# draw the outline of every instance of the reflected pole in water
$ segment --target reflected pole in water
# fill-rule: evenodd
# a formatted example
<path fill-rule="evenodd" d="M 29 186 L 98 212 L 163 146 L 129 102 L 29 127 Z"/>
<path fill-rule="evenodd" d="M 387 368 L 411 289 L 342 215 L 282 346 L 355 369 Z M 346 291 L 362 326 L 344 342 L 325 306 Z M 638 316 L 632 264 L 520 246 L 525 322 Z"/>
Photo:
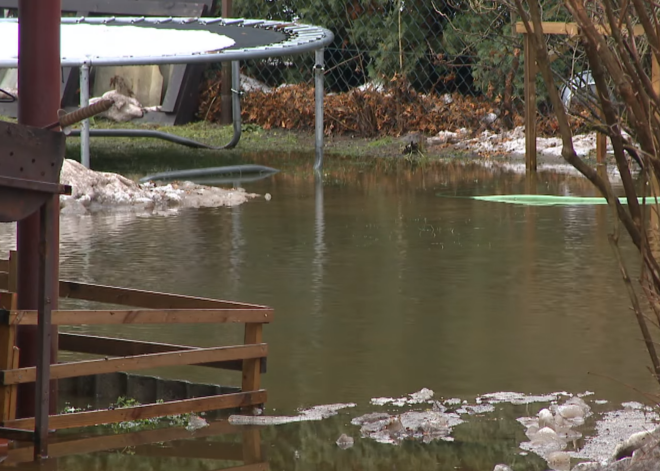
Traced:
<path fill-rule="evenodd" d="M 601 236 L 607 230 L 608 216 L 610 209 L 609 205 L 595 205 L 596 216 L 595 220 L 596 222 L 596 230 L 593 232 L 596 239 L 596 246 L 605 249 L 605 245 L 609 247 L 609 242 Z M 610 185 L 607 164 L 598 164 L 596 168 L 598 176 L 605 182 L 608 182 L 608 186 Z"/>
<path fill-rule="evenodd" d="M 230 279 L 233 286 L 231 296 L 237 297 L 240 283 L 240 268 L 242 264 L 243 252 L 242 248 L 245 244 L 242 228 L 242 220 L 241 216 L 242 212 L 241 205 L 236 205 L 231 208 L 232 227 L 231 234 L 230 270 Z M 234 187 L 239 188 L 239 184 L 235 182 Z"/>
<path fill-rule="evenodd" d="M 325 240 L 324 196 L 324 192 L 322 176 L 319 172 L 315 172 L 315 235 L 314 248 L 313 271 L 314 309 L 314 317 L 320 317 L 322 308 L 322 289 L 324 274 L 324 264 L 326 251 Z"/>
<path fill-rule="evenodd" d="M 324 49 L 315 50 L 315 64 L 314 68 L 315 76 L 315 156 L 314 169 L 317 173 L 322 169 L 323 163 L 324 129 L 324 106 L 323 102 L 324 98 L 324 74 L 325 70 L 324 63 Z"/>

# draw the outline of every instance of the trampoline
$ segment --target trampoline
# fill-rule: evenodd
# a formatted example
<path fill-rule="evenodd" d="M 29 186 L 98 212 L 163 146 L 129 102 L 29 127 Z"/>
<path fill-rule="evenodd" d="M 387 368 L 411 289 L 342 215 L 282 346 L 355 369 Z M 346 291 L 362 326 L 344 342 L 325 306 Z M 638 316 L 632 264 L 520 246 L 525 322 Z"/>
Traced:
<path fill-rule="evenodd" d="M 315 170 L 321 170 L 323 154 L 323 77 L 324 67 L 323 50 L 334 38 L 333 33 L 321 27 L 266 20 L 206 18 L 140 17 L 82 17 L 62 19 L 61 38 L 61 67 L 80 67 L 80 107 L 89 105 L 89 67 L 102 66 L 185 64 L 231 62 L 232 73 L 233 135 L 231 142 L 221 148 L 232 148 L 239 142 L 241 130 L 240 101 L 240 61 L 295 55 L 315 51 L 315 95 L 316 100 L 315 121 Z M 192 146 L 209 147 L 198 143 L 185 143 L 164 133 L 145 132 L 138 130 L 89 130 L 89 122 L 85 120 L 79 133 L 81 138 L 81 158 L 83 165 L 90 167 L 89 137 L 95 135 L 131 137 L 159 137 Z M 18 19 L 8 18 L 0 20 L 0 68 L 15 68 L 18 64 Z"/>

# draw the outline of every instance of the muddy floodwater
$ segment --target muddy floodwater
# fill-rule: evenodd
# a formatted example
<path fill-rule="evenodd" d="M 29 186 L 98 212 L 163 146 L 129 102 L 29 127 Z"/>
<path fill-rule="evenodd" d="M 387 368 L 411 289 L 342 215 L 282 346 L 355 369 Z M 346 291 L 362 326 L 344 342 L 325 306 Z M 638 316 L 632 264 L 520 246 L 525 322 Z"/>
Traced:
<path fill-rule="evenodd" d="M 594 196 L 585 179 L 563 173 L 541 172 L 533 179 L 507 169 L 460 163 L 416 167 L 343 161 L 329 162 L 322 182 L 314 178 L 308 165 L 288 168 L 282 156 L 252 156 L 248 162 L 286 168 L 274 177 L 242 185 L 250 192 L 272 195 L 231 208 L 180 210 L 176 215 L 156 216 L 109 213 L 61 218 L 61 277 L 72 280 L 265 304 L 275 308 L 275 321 L 264 329 L 269 348 L 268 371 L 263 380 L 269 396 L 266 414 L 293 414 L 297 408 L 337 402 L 357 403 L 357 411 L 371 412 L 370 398 L 400 396 L 429 387 L 438 398 L 472 399 L 494 391 L 516 391 L 528 394 L 595 392 L 592 397 L 614 405 L 641 398 L 630 387 L 654 392 L 646 354 L 606 235 L 613 225 L 606 206 L 531 207 L 471 200 L 461 196 L 528 193 Z M 319 423 L 292 424 L 262 431 L 261 439 L 273 458 L 270 469 L 395 469 L 406 469 L 449 469 L 489 469 L 502 460 L 520 459 L 518 443 L 525 440 L 524 429 L 513 419 L 538 412 L 518 405 L 499 411 L 511 423 L 487 419 L 456 426 L 453 442 L 393 445 L 357 442 L 351 450 L 340 450 L 334 443 L 343 432 L 359 438 L 358 427 L 349 428 L 353 410 Z M 147 326 L 80 327 L 78 331 L 198 346 L 230 345 L 241 341 L 241 330 L 223 325 Z M 216 469 L 204 462 L 127 455 L 101 460 L 91 456 L 61 461 L 61 469 L 93 469 L 114 469 L 125 466 L 143 469 Z M 240 385 L 240 375 L 208 369 L 175 368 L 153 373 L 203 382 Z M 12 228 L 0 226 L 0 250 L 14 246 Z M 622 249 L 634 274 L 638 258 L 626 242 Z M 543 469 L 546 464 L 529 459 L 521 469 Z"/>

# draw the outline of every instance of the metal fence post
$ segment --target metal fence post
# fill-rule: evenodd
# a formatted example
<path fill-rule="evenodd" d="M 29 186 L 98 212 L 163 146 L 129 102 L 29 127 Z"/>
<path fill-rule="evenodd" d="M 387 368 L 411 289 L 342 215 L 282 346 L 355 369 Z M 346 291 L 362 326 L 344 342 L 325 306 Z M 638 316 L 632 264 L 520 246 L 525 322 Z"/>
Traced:
<path fill-rule="evenodd" d="M 80 137 L 81 149 L 81 161 L 82 165 L 89 169 L 91 165 L 90 160 L 90 145 L 89 136 L 90 126 L 89 119 L 82 120 L 82 128 Z M 80 107 L 82 108 L 89 105 L 89 73 L 90 69 L 89 65 L 86 61 L 80 68 Z"/>
<path fill-rule="evenodd" d="M 61 1 L 19 0 L 19 50 L 18 77 L 20 94 L 18 114 L 19 123 L 39 127 L 45 126 L 57 120 L 57 112 L 60 106 L 61 69 L 60 64 L 60 29 Z M 17 241 L 18 259 L 17 308 L 24 310 L 37 309 L 38 302 L 39 242 L 40 215 L 36 212 L 17 223 Z M 20 367 L 35 366 L 37 362 L 37 349 L 40 341 L 35 326 L 20 326 L 17 335 L 17 345 L 20 350 Z M 51 246 L 56 248 L 51 270 L 47 275 L 54 281 L 51 292 L 47 294 L 51 299 L 53 307 L 57 303 L 59 288 L 58 282 L 59 218 L 59 197 L 55 194 L 49 207 L 52 212 Z M 35 411 L 35 388 L 32 384 L 19 385 L 17 400 L 17 414 L 19 418 L 32 416 Z M 57 339 L 57 332 L 53 330 L 53 340 Z M 50 396 L 54 401 L 56 388 Z M 51 359 L 56 359 L 55 347 Z"/>
<path fill-rule="evenodd" d="M 323 165 L 324 128 L 324 108 L 323 104 L 324 96 L 324 49 L 322 48 L 315 51 L 315 157 L 314 170 L 320 172 Z"/>
<path fill-rule="evenodd" d="M 232 74 L 231 65 L 226 62 L 221 64 L 222 68 L 221 99 L 221 110 L 220 123 L 224 125 L 230 124 L 232 120 L 232 95 L 231 90 L 232 86 L 231 82 Z M 222 18 L 231 18 L 233 13 L 232 0 L 222 0 L 221 13 Z"/>

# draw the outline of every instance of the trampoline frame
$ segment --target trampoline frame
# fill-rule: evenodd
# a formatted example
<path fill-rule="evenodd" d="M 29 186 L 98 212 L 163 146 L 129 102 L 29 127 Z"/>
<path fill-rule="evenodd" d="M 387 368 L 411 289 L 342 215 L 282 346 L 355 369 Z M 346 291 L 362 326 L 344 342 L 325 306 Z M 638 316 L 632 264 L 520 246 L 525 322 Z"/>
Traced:
<path fill-rule="evenodd" d="M 315 157 L 314 170 L 318 171 L 322 168 L 323 152 L 323 144 L 324 48 L 334 40 L 334 34 L 327 29 L 315 26 L 268 20 L 209 18 L 139 17 L 116 17 L 92 17 L 62 18 L 62 24 L 88 24 L 144 26 L 170 24 L 184 30 L 191 26 L 205 26 L 210 25 L 268 29 L 282 33 L 287 37 L 283 42 L 244 48 L 231 47 L 213 52 L 164 56 L 117 57 L 109 58 L 96 57 L 76 58 L 61 58 L 61 67 L 80 67 L 80 107 L 89 105 L 89 72 L 91 66 L 117 66 L 216 63 L 231 61 L 232 65 L 232 94 L 234 135 L 229 143 L 219 148 L 234 148 L 240 139 L 241 129 L 240 102 L 240 61 L 295 55 L 315 51 L 314 73 L 315 87 Z M 89 138 L 96 131 L 107 131 L 99 129 L 90 132 L 89 121 L 84 120 L 80 131 L 81 143 L 81 160 L 84 166 L 90 167 Z M 18 59 L 4 60 L 0 58 L 0 68 L 15 68 L 18 64 Z M 118 137 L 139 137 L 139 130 L 126 130 L 125 133 L 112 133 Z M 17 22 L 17 18 L 0 18 L 0 26 L 4 23 Z"/>

